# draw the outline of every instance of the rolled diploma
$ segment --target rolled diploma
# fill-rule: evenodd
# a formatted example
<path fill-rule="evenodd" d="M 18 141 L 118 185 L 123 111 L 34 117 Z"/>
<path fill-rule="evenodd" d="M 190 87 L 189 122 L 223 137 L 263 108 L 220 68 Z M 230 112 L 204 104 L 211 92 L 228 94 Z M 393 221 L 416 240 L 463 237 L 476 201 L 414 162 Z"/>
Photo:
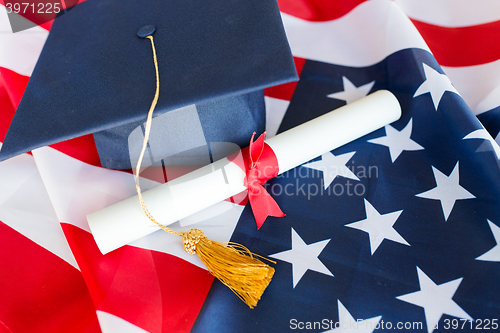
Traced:
<path fill-rule="evenodd" d="M 382 90 L 307 122 L 266 140 L 267 144 L 273 149 L 278 161 L 280 174 L 289 170 L 399 119 L 401 115 L 401 109 L 398 101 L 394 95 L 388 91 Z M 143 198 L 153 217 L 161 224 L 168 225 L 198 212 L 239 193 L 246 189 L 243 184 L 245 173 L 234 163 L 225 158 L 142 193 Z M 149 220 L 142 210 L 138 196 L 134 196 L 87 216 L 88 223 L 99 249 L 105 254 L 158 230 L 160 228 Z"/>

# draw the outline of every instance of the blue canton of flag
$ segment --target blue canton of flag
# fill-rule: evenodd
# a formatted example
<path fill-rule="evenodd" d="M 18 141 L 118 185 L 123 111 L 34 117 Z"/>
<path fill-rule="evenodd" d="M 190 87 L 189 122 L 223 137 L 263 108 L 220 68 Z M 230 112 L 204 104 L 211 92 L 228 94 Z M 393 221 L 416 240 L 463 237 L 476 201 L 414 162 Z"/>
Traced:
<path fill-rule="evenodd" d="M 394 93 L 402 106 L 403 114 L 400 120 L 272 179 L 266 186 L 286 214 L 286 218 L 269 218 L 259 231 L 255 229 L 251 210 L 247 207 L 243 213 L 231 240 L 247 245 L 251 251 L 268 256 L 277 261 L 275 276 L 257 307 L 251 311 L 226 288 L 216 281 L 193 328 L 193 332 L 202 332 L 206 326 L 220 332 L 274 332 L 294 330 L 346 332 L 350 331 L 367 332 L 400 329 L 417 332 L 446 332 L 456 325 L 463 331 L 498 327 L 500 307 L 500 209 L 498 146 L 472 113 L 429 52 L 418 49 L 408 49 L 394 53 L 375 65 L 363 68 L 344 67 L 308 60 L 280 128 L 284 131 L 380 89 L 387 89 Z"/>

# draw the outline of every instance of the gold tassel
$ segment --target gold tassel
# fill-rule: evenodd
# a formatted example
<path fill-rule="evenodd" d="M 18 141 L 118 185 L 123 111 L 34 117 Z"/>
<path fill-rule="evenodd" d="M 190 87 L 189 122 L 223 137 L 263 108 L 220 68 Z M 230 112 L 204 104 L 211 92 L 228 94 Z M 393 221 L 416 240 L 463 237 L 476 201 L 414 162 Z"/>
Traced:
<path fill-rule="evenodd" d="M 139 174 L 140 168 L 149 137 L 151 126 L 153 112 L 159 96 L 159 77 L 156 53 L 152 36 L 146 36 L 151 42 L 156 73 L 156 93 L 149 111 L 145 128 L 145 133 L 142 150 L 136 168 L 136 188 L 142 209 L 147 217 L 158 226 L 169 233 L 182 236 L 184 250 L 189 254 L 197 254 L 212 275 L 228 287 L 244 302 L 251 308 L 255 307 L 272 279 L 274 273 L 274 269 L 258 259 L 258 257 L 266 260 L 275 264 L 275 262 L 255 254 L 242 245 L 231 242 L 226 243 L 209 240 L 203 232 L 199 229 L 191 229 L 186 232 L 177 232 L 167 227 L 156 221 L 147 208 L 142 196 L 141 190 L 139 184 Z"/>
<path fill-rule="evenodd" d="M 246 247 L 236 243 L 224 243 L 216 241 L 208 240 L 202 230 L 198 229 L 191 229 L 183 234 L 183 243 L 185 251 L 190 254 L 196 253 L 207 268 L 216 278 L 229 288 L 244 302 L 251 308 L 255 307 L 260 299 L 262 294 L 269 284 L 274 274 L 274 269 L 268 265 L 257 259 L 255 254 L 251 253 Z"/>

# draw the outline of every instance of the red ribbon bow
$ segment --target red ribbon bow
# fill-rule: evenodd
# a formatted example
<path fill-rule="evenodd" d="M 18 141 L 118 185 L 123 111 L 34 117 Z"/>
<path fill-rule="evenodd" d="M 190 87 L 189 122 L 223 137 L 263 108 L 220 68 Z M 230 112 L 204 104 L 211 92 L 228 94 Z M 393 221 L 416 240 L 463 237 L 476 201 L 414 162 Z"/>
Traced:
<path fill-rule="evenodd" d="M 285 215 L 276 202 L 262 185 L 268 180 L 277 176 L 279 172 L 279 166 L 276 156 L 270 146 L 264 142 L 265 136 L 265 132 L 254 142 L 253 140 L 256 133 L 254 132 L 251 138 L 249 147 L 242 150 L 241 152 L 243 156 L 244 166 L 238 164 L 246 174 L 244 181 L 244 185 L 248 188 L 248 197 L 256 222 L 258 230 L 262 226 L 267 216 L 282 217 Z"/>

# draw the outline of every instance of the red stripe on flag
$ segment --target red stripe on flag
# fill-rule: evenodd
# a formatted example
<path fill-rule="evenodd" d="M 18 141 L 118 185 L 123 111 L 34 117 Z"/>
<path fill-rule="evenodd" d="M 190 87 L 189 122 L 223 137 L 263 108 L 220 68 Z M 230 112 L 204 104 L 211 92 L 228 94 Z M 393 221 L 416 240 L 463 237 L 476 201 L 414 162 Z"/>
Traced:
<path fill-rule="evenodd" d="M 110 313 L 150 332 L 189 332 L 204 302 L 213 281 L 212 275 L 206 271 L 179 258 L 163 253 L 129 246 L 125 246 L 103 256 L 98 249 L 91 234 L 73 225 L 62 223 L 63 230 L 84 276 L 97 309 Z M 164 237 L 177 237 L 166 233 Z"/>
<path fill-rule="evenodd" d="M 50 20 L 52 21 L 49 21 L 45 23 L 38 25 L 43 28 L 44 28 L 44 29 L 49 31 L 50 30 L 52 25 L 54 21 L 55 20 Z"/>
<path fill-rule="evenodd" d="M 309 21 L 324 21 L 333 20 L 342 17 L 360 4 L 367 0 L 340 0 L 336 1 L 332 0 L 278 0 L 278 4 L 281 12 Z"/>
<path fill-rule="evenodd" d="M 1 72 L 0 74 L 0 142 L 3 142 L 8 129 L 10 123 L 13 117 L 15 110 L 12 104 L 3 80 Z"/>
<path fill-rule="evenodd" d="M 33 242 L 8 226 L 0 222 L 0 260 L 2 267 L 0 271 L 0 321 L 13 332 L 100 332 L 99 326 L 91 297 L 80 272 L 72 266 L 57 256 Z"/>
<path fill-rule="evenodd" d="M 7 325 L 1 321 L 0 322 L 0 333 L 15 333 L 7 327 Z"/>
<path fill-rule="evenodd" d="M 93 134 L 86 135 L 75 138 L 51 145 L 49 146 L 67 155 L 77 159 L 88 164 L 101 167 L 102 166 L 100 160 L 94 139 Z"/>
<path fill-rule="evenodd" d="M 30 77 L 21 75 L 6 68 L 0 67 L 0 80 L 0 104 L 1 108 L 0 117 L 0 140 L 3 141 L 9 125 L 14 114 L 14 109 L 18 106 Z M 94 135 L 90 134 L 51 145 L 51 147 L 83 162 L 96 166 L 101 166 L 100 160 L 93 136 Z M 5 98 L 5 93 L 7 93 L 11 103 L 10 107 Z"/>
<path fill-rule="evenodd" d="M 430 48 L 439 64 L 443 66 L 456 67 L 479 65 L 491 62 L 500 59 L 500 21 L 493 22 L 474 26 L 451 28 L 438 26 L 411 19 L 412 21 Z"/>
<path fill-rule="evenodd" d="M 0 73 L 3 78 L 6 89 L 9 95 L 12 105 L 17 109 L 29 80 L 28 76 L 21 75 L 4 67 L 0 67 Z"/>
<path fill-rule="evenodd" d="M 265 96 L 286 100 L 290 101 L 292 97 L 298 82 L 291 82 L 271 87 L 264 89 Z M 294 57 L 294 62 L 296 67 L 297 73 L 299 77 L 306 61 L 306 59 L 302 58 Z"/>

